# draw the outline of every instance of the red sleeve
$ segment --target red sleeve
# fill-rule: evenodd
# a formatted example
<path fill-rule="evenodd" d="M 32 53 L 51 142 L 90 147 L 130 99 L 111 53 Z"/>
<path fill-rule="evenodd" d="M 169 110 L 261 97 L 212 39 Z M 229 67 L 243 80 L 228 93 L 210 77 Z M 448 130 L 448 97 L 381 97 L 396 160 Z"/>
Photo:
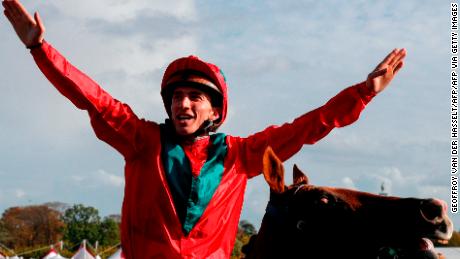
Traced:
<path fill-rule="evenodd" d="M 271 126 L 262 131 L 248 137 L 239 139 L 241 161 L 249 177 L 255 176 L 261 173 L 262 163 L 262 156 L 267 146 L 271 146 L 280 159 L 284 161 L 288 159 L 300 150 L 304 144 L 313 144 L 327 135 L 330 131 L 336 127 L 342 127 L 350 124 L 357 120 L 361 112 L 375 95 L 375 92 L 369 89 L 364 82 L 345 89 L 322 106 L 299 117 L 290 123 L 286 123 L 281 126 Z"/>
<path fill-rule="evenodd" d="M 56 50 L 45 41 L 40 47 L 32 49 L 31 52 L 36 63 L 42 72 L 57 89 L 62 94 L 70 100 L 74 105 L 80 109 L 87 110 L 90 116 L 92 125 L 97 137 L 111 145 L 127 158 L 134 155 L 139 147 L 135 145 L 139 126 L 142 121 L 138 119 L 129 106 L 113 98 L 106 92 L 94 81 L 71 64 Z"/>

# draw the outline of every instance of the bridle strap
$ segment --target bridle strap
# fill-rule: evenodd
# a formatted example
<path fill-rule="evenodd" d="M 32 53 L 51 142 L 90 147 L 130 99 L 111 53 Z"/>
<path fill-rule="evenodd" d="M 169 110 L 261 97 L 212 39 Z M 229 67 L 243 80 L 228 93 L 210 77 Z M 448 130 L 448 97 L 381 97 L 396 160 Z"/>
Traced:
<path fill-rule="evenodd" d="M 294 190 L 294 195 L 296 195 L 299 190 L 303 188 L 303 187 L 307 185 L 308 184 L 302 184 L 298 186 L 297 187 L 295 191 Z"/>

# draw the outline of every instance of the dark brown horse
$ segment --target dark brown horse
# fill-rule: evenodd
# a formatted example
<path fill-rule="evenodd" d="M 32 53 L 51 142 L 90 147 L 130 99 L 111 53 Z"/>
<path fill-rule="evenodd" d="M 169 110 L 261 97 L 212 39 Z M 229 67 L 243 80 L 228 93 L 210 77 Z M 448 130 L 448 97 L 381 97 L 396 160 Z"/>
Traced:
<path fill-rule="evenodd" d="M 387 197 L 358 191 L 328 187 L 321 187 L 310 185 L 306 176 L 295 165 L 293 174 L 294 184 L 290 186 L 284 186 L 284 169 L 282 163 L 276 156 L 270 148 L 264 154 L 264 176 L 271 189 L 270 198 L 259 233 L 252 241 L 246 258 L 341 258 L 345 259 L 394 258 L 416 259 L 421 258 L 438 258 L 434 252 L 432 243 L 428 238 L 443 240 L 448 240 L 452 236 L 453 226 L 447 215 L 447 204 L 439 199 L 426 199 Z"/>

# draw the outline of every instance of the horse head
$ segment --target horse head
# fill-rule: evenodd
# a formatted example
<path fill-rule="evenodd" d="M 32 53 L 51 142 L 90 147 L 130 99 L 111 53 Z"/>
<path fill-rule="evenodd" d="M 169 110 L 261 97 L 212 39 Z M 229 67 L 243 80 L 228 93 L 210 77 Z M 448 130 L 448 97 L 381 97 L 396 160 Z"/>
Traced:
<path fill-rule="evenodd" d="M 453 230 L 453 225 L 447 214 L 447 206 L 444 201 L 437 199 L 425 199 L 390 197 L 347 189 L 315 186 L 310 184 L 308 177 L 295 166 L 293 170 L 293 185 L 286 186 L 284 180 L 284 168 L 282 163 L 269 147 L 264 154 L 263 165 L 263 175 L 270 188 L 270 198 L 259 233 L 247 258 L 381 258 L 408 258 L 412 259 L 423 258 L 438 258 L 429 239 L 447 240 L 451 237 Z"/>

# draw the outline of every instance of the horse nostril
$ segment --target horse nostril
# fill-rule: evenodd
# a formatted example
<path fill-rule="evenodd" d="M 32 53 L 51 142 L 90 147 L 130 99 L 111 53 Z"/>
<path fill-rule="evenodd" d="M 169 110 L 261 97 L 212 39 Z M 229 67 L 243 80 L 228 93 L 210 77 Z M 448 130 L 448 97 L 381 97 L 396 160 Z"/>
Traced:
<path fill-rule="evenodd" d="M 444 206 L 442 201 L 435 199 L 428 199 L 430 200 L 425 200 L 421 202 L 420 209 L 421 214 L 424 219 L 428 222 L 435 223 L 433 224 L 438 224 L 442 222 L 442 217 L 444 210 Z"/>

